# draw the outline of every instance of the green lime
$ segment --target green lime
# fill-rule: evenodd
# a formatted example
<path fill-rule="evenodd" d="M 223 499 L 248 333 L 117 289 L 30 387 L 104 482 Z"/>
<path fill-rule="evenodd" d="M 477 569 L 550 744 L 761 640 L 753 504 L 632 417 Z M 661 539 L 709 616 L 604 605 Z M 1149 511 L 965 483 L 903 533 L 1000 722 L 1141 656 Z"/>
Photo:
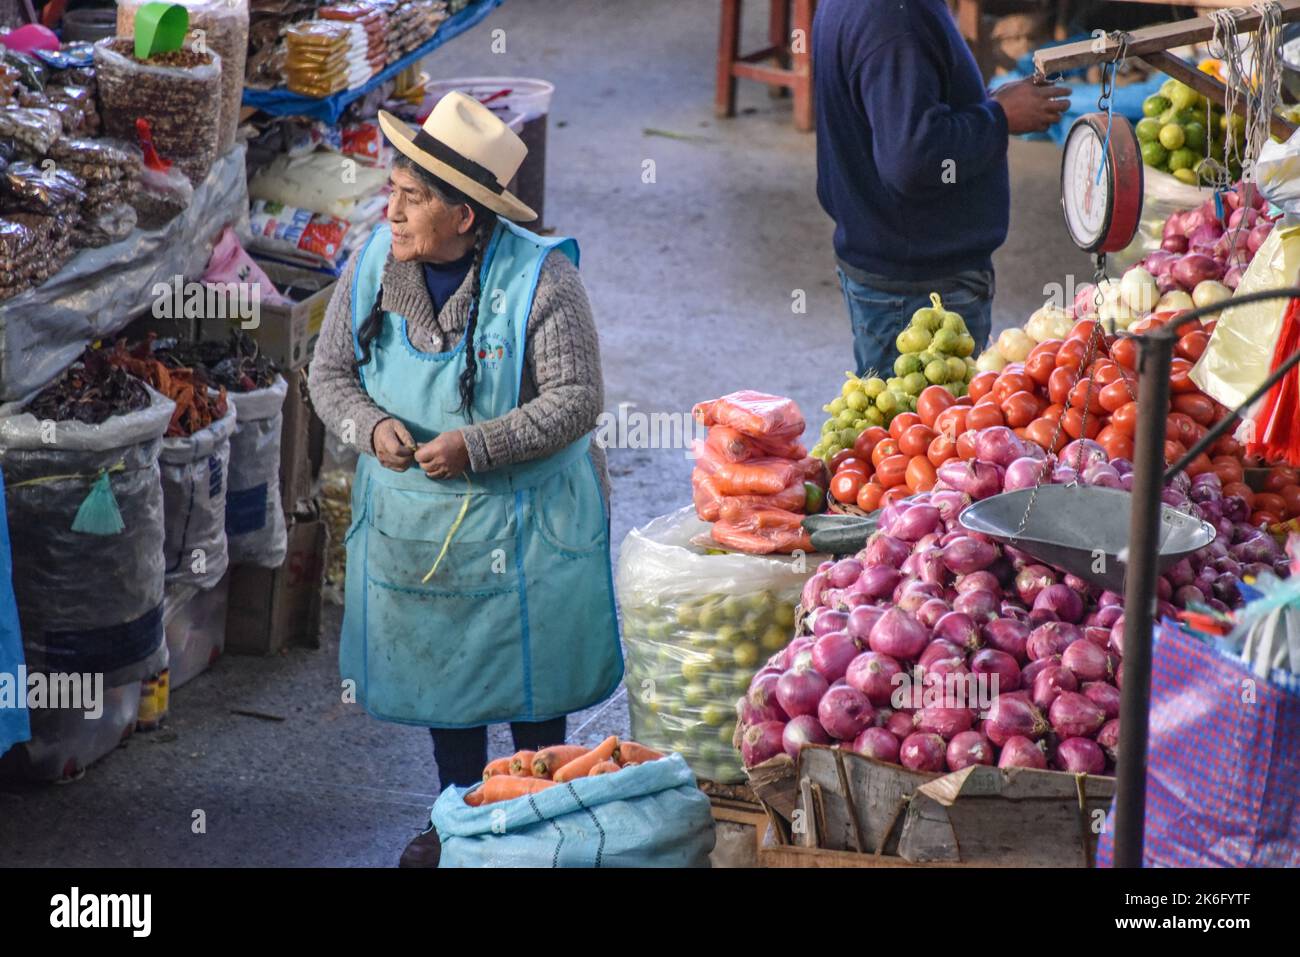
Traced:
<path fill-rule="evenodd" d="M 974 361 L 972 357 L 976 349 L 976 343 L 973 337 L 968 333 L 959 334 L 955 351 L 955 355 L 965 360 L 969 360 L 971 366 L 973 367 Z"/>
<path fill-rule="evenodd" d="M 1197 102 L 1197 94 L 1191 87 L 1177 80 L 1170 93 L 1169 99 L 1172 106 L 1179 110 L 1185 110 L 1190 108 Z"/>
<path fill-rule="evenodd" d="M 925 373 L 917 372 L 904 377 L 904 394 L 908 396 L 916 396 L 930 384 Z"/>
<path fill-rule="evenodd" d="M 697 708 L 709 702 L 710 694 L 706 685 L 702 683 L 693 683 L 687 685 L 683 692 L 683 700 L 690 707 Z"/>
<path fill-rule="evenodd" d="M 861 388 L 856 388 L 845 397 L 848 408 L 860 412 L 868 407 L 870 400 Z"/>
<path fill-rule="evenodd" d="M 793 627 L 796 613 L 794 604 L 786 602 L 779 602 L 775 608 L 773 618 L 775 624 L 787 630 Z"/>
<path fill-rule="evenodd" d="M 1173 151 L 1183 146 L 1186 138 L 1183 128 L 1174 122 L 1162 126 L 1158 136 L 1159 143 L 1167 149 Z"/>
<path fill-rule="evenodd" d="M 958 345 L 960 333 L 956 330 L 944 328 L 935 334 L 933 342 L 934 351 L 944 358 L 955 353 Z"/>
<path fill-rule="evenodd" d="M 900 353 L 912 353 L 921 352 L 929 346 L 931 338 L 930 332 L 919 326 L 910 326 L 899 334 L 896 340 L 896 347 Z"/>
<path fill-rule="evenodd" d="M 833 457 L 846 447 L 838 441 L 839 437 L 837 433 L 836 437 L 836 441 L 829 443 L 826 447 L 826 459 L 834 458 Z"/>
<path fill-rule="evenodd" d="M 929 383 L 942 385 L 948 381 L 950 377 L 948 363 L 944 360 L 937 359 L 926 365 L 924 374 Z"/>
<path fill-rule="evenodd" d="M 887 416 L 894 412 L 897 407 L 897 401 L 893 392 L 889 391 L 885 391 L 875 398 L 876 407 L 879 411 Z"/>
<path fill-rule="evenodd" d="M 967 373 L 967 366 L 965 360 L 959 356 L 953 356 L 948 358 L 947 363 L 947 381 L 956 382 L 960 382 L 965 380 Z"/>
<path fill-rule="evenodd" d="M 688 629 L 697 627 L 699 622 L 698 608 L 690 604 L 683 604 L 678 606 L 676 614 L 677 623 L 681 628 Z"/>
<path fill-rule="evenodd" d="M 755 642 L 745 641 L 733 648 L 733 660 L 736 667 L 744 669 L 751 669 L 756 667 L 761 657 L 760 645 Z"/>
<path fill-rule="evenodd" d="M 842 448 L 851 448 L 859 435 L 859 431 L 853 428 L 842 428 L 838 434 L 838 445 Z"/>
<path fill-rule="evenodd" d="M 911 373 L 923 370 L 923 364 L 917 353 L 903 353 L 895 360 L 894 367 L 895 376 L 904 377 Z"/>
<path fill-rule="evenodd" d="M 955 312 L 949 311 L 944 313 L 944 317 L 941 329 L 951 331 L 959 335 L 968 332 L 967 327 L 962 316 Z"/>
<path fill-rule="evenodd" d="M 884 380 L 878 377 L 873 377 L 866 380 L 864 384 L 863 389 L 868 398 L 873 399 L 880 394 L 885 391 L 885 384 Z"/>
<path fill-rule="evenodd" d="M 812 482 L 804 482 L 805 496 L 805 513 L 811 515 L 822 513 L 825 507 L 825 494 L 820 485 Z M 817 458 L 823 458 L 824 454 L 820 456 L 814 448 L 812 455 Z"/>
<path fill-rule="evenodd" d="M 1232 114 L 1225 114 L 1220 120 L 1220 129 L 1225 132 L 1231 131 L 1235 135 L 1239 135 L 1243 133 L 1245 129 L 1245 118 L 1239 114 L 1234 113 Z"/>
<path fill-rule="evenodd" d="M 858 417 L 857 411 L 846 408 L 836 415 L 836 420 L 841 428 L 850 427 Z"/>
<path fill-rule="evenodd" d="M 681 667 L 681 676 L 689 682 L 697 682 L 704 679 L 711 670 L 711 663 L 706 659 L 701 658 L 685 661 Z"/>
<path fill-rule="evenodd" d="M 861 380 L 855 377 L 851 377 L 846 379 L 845 383 L 841 386 L 841 396 L 847 399 L 851 394 L 859 389 L 861 385 Z"/>
<path fill-rule="evenodd" d="M 1159 133 L 1160 125 L 1158 121 L 1152 116 L 1148 115 L 1138 122 L 1135 131 L 1138 138 L 1141 143 L 1146 143 L 1155 141 Z"/>
<path fill-rule="evenodd" d="M 1141 143 L 1141 151 L 1144 163 L 1149 166 L 1156 168 L 1162 167 L 1168 161 L 1169 151 L 1159 142 L 1153 140 Z"/>
<path fill-rule="evenodd" d="M 951 382 L 953 383 L 948 383 L 944 386 L 955 398 L 959 398 L 966 393 L 966 384 L 963 382 Z"/>
<path fill-rule="evenodd" d="M 834 432 L 839 428 L 835 418 L 832 417 L 826 420 L 823 424 L 821 431 L 822 436 L 826 436 Z"/>
<path fill-rule="evenodd" d="M 1185 147 L 1171 151 L 1169 158 L 1169 166 L 1171 171 L 1175 172 L 1186 169 L 1193 177 L 1191 182 L 1195 182 L 1195 175 L 1193 168 L 1197 162 L 1197 156 L 1192 150 Z"/>
<path fill-rule="evenodd" d="M 922 327 L 928 332 L 933 332 L 938 328 L 942 320 L 942 315 L 935 309 L 928 307 L 923 307 L 915 312 L 910 320 L 912 324 Z"/>
<path fill-rule="evenodd" d="M 884 423 L 884 416 L 879 408 L 874 405 L 866 411 L 866 417 L 871 426 L 882 426 Z"/>
<path fill-rule="evenodd" d="M 719 726 L 718 733 L 719 740 L 724 744 L 730 746 L 733 740 L 735 733 L 735 721 L 728 721 Z"/>
<path fill-rule="evenodd" d="M 1195 171 L 1189 168 L 1184 167 L 1172 170 L 1172 175 L 1181 182 L 1194 186 L 1198 184 L 1199 178 Z"/>
<path fill-rule="evenodd" d="M 836 416 L 840 415 L 847 408 L 847 404 L 845 400 L 842 396 L 837 396 L 828 406 L 827 410 L 831 415 Z"/>
<path fill-rule="evenodd" d="M 778 624 L 770 624 L 761 636 L 759 642 L 761 648 L 770 654 L 781 650 L 789 642 L 790 638 L 788 627 L 783 627 Z"/>
<path fill-rule="evenodd" d="M 1147 97 L 1143 102 L 1142 107 L 1142 111 L 1145 117 L 1157 117 L 1171 106 L 1170 100 L 1163 96 L 1157 94 Z"/>

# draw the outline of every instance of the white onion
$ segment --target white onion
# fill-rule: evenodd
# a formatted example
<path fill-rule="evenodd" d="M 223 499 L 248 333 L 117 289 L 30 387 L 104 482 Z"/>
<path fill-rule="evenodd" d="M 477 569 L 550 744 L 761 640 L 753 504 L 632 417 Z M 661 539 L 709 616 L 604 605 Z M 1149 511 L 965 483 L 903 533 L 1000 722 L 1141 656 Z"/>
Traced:
<path fill-rule="evenodd" d="M 1152 311 L 1159 297 L 1156 278 L 1142 266 L 1135 266 L 1124 274 L 1120 282 L 1120 300 L 1138 315 L 1144 315 Z"/>
<path fill-rule="evenodd" d="M 1156 304 L 1154 311 L 1158 312 L 1167 311 L 1181 311 L 1194 309 L 1195 304 L 1191 296 L 1180 288 L 1165 293 Z"/>
<path fill-rule="evenodd" d="M 1025 326 L 1025 331 L 1036 343 L 1052 339 L 1064 339 L 1068 334 L 1073 324 L 1068 314 L 1060 307 L 1049 304 L 1040 308 L 1030 317 Z"/>
<path fill-rule="evenodd" d="M 1012 327 L 1005 330 L 999 335 L 996 345 L 997 352 L 1008 362 L 1020 362 L 1024 360 L 1036 343 L 1021 329 Z"/>
<path fill-rule="evenodd" d="M 1007 361 L 999 352 L 997 348 L 989 348 L 980 355 L 976 362 L 976 367 L 978 371 L 983 372 L 990 371 L 999 372 L 1007 365 Z"/>
<path fill-rule="evenodd" d="M 1232 297 L 1233 293 L 1227 286 L 1217 280 L 1206 280 L 1197 284 L 1192 293 L 1192 299 L 1196 307 L 1204 307 L 1228 300 Z"/>

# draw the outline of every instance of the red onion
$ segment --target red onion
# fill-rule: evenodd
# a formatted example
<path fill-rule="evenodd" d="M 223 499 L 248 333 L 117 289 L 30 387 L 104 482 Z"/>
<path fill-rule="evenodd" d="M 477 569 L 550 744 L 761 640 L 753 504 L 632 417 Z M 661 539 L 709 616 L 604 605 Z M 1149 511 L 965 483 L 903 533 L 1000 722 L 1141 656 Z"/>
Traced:
<path fill-rule="evenodd" d="M 1158 277 L 1166 273 L 1171 267 L 1175 257 L 1173 253 L 1162 249 L 1157 249 L 1148 254 L 1143 263 L 1144 268 L 1154 276 Z"/>
<path fill-rule="evenodd" d="M 1228 220 L 1227 226 L 1229 230 L 1236 230 L 1240 227 L 1246 230 L 1254 229 L 1260 221 L 1260 215 L 1258 210 L 1252 207 L 1241 207 L 1233 211 Z M 1241 226 L 1244 219 L 1245 225 Z"/>
<path fill-rule="evenodd" d="M 844 630 L 824 635 L 815 642 L 812 649 L 812 667 L 829 682 L 833 682 L 843 677 L 849 664 L 862 650 L 862 646 Z"/>
<path fill-rule="evenodd" d="M 897 520 L 891 532 L 892 536 L 904 542 L 914 542 L 931 533 L 939 526 L 941 519 L 940 511 L 932 505 L 912 504 Z"/>
<path fill-rule="evenodd" d="M 946 763 L 946 744 L 943 738 L 936 734 L 919 732 L 910 735 L 903 741 L 900 750 L 900 761 L 902 765 L 912 770 L 938 773 L 944 770 Z"/>
<path fill-rule="evenodd" d="M 863 570 L 863 563 L 854 558 L 846 558 L 838 561 L 831 569 L 828 576 L 831 587 L 836 588 L 847 588 L 856 581 Z"/>
<path fill-rule="evenodd" d="M 890 656 L 869 651 L 859 655 L 850 662 L 845 675 L 848 685 L 862 693 L 873 706 L 882 707 L 889 704 L 895 686 L 895 676 L 902 672 L 902 668 L 898 661 Z"/>
<path fill-rule="evenodd" d="M 1062 655 L 1072 642 L 1079 640 L 1082 636 L 1078 628 L 1065 622 L 1049 621 L 1035 628 L 1030 632 L 1026 646 L 1026 652 L 1031 660 L 1036 660 L 1054 655 Z"/>
<path fill-rule="evenodd" d="M 817 717 L 822 726 L 833 739 L 850 741 L 871 724 L 873 709 L 866 696 L 856 689 L 846 684 L 830 688 L 822 698 L 817 708 Z"/>
<path fill-rule="evenodd" d="M 1101 709 L 1108 720 L 1118 718 L 1120 707 L 1120 692 L 1116 687 L 1105 682 L 1099 681 L 1084 683 L 1082 693 Z"/>
<path fill-rule="evenodd" d="M 972 616 L 959 611 L 952 611 L 942 617 L 934 627 L 933 637 L 951 642 L 964 650 L 974 651 L 983 645 L 979 630 Z M 959 601 L 966 596 L 959 596 Z"/>
<path fill-rule="evenodd" d="M 1084 472 L 1093 465 L 1109 463 L 1104 448 L 1094 440 L 1084 438 L 1071 441 L 1062 450 L 1059 457 L 1059 461 L 1080 473 Z"/>
<path fill-rule="evenodd" d="M 1044 735 L 1050 727 L 1041 712 L 1031 703 L 1013 693 L 999 695 L 990 707 L 984 729 L 986 734 L 993 743 L 1000 746 L 1005 745 L 1009 739 L 1017 735 L 1036 740 Z"/>
<path fill-rule="evenodd" d="M 1084 695 L 1076 692 L 1063 691 L 1052 704 L 1049 713 L 1049 719 L 1053 728 L 1061 738 L 1065 738 L 1078 736 L 1089 737 L 1095 734 L 1106 720 L 1105 712 Z"/>
<path fill-rule="evenodd" d="M 1023 443 L 1010 428 L 1003 426 L 983 428 L 976 433 L 975 439 L 976 459 L 1005 467 L 1009 465 L 1022 455 Z"/>
<path fill-rule="evenodd" d="M 982 627 L 982 635 L 990 647 L 1008 654 L 1019 663 L 1027 660 L 1026 646 L 1030 632 L 1028 626 L 1021 622 L 1010 618 L 1002 617 L 986 622 Z"/>
<path fill-rule="evenodd" d="M 953 603 L 953 610 L 969 615 L 975 621 L 982 623 L 998 617 L 999 603 L 997 596 L 992 591 L 970 591 L 957 596 Z"/>
<path fill-rule="evenodd" d="M 878 530 L 884 533 L 892 535 L 892 530 L 894 525 L 904 510 L 908 507 L 908 503 L 898 502 L 894 502 L 882 509 L 878 521 Z"/>
<path fill-rule="evenodd" d="M 823 572 L 818 572 L 810 577 L 804 585 L 801 596 L 801 603 L 804 608 L 809 609 L 816 607 L 821 604 L 823 594 L 828 586 L 828 576 Z"/>
<path fill-rule="evenodd" d="M 1246 244 L 1249 254 L 1253 257 L 1268 237 L 1273 228 L 1273 224 L 1266 222 L 1254 226 L 1247 235 Z"/>
<path fill-rule="evenodd" d="M 959 594 L 977 590 L 990 591 L 995 591 L 999 589 L 1000 585 L 995 575 L 985 569 L 960 576 L 954 583 L 955 589 Z"/>
<path fill-rule="evenodd" d="M 796 759 L 803 745 L 808 744 L 828 744 L 830 739 L 816 717 L 810 714 L 801 714 L 786 724 L 783 734 L 783 749 L 792 759 Z"/>
<path fill-rule="evenodd" d="M 973 765 L 992 765 L 994 753 L 992 745 L 983 735 L 975 730 L 960 732 L 952 738 L 946 750 L 946 761 L 948 770 L 954 772 Z"/>
<path fill-rule="evenodd" d="M 929 668 L 937 661 L 953 657 L 964 658 L 964 649 L 949 640 L 937 639 L 928 644 L 918 659 L 918 664 L 925 668 Z"/>
<path fill-rule="evenodd" d="M 1174 254 L 1181 254 L 1186 253 L 1189 248 L 1189 242 L 1185 235 L 1168 235 L 1161 240 L 1160 249 Z M 1168 275 L 1167 271 L 1157 275 L 1157 280 L 1164 280 Z"/>
<path fill-rule="evenodd" d="M 954 522 L 962 510 L 972 502 L 970 496 L 955 490 L 931 492 L 930 504 L 939 510 L 941 518 L 944 522 Z"/>
<path fill-rule="evenodd" d="M 898 570 L 888 565 L 868 564 L 862 571 L 856 582 L 856 591 L 874 600 L 888 597 L 899 583 L 901 577 Z"/>
<path fill-rule="evenodd" d="M 1001 480 L 997 470 L 993 464 L 975 459 L 968 460 L 952 459 L 940 465 L 937 471 L 938 477 L 952 488 L 969 495 L 976 500 L 986 498 L 1000 491 Z"/>
<path fill-rule="evenodd" d="M 868 639 L 872 628 L 884 613 L 883 608 L 868 605 L 855 608 L 849 613 L 845 628 L 851 636 L 864 644 Z"/>
<path fill-rule="evenodd" d="M 884 565 L 897 568 L 905 561 L 911 551 L 910 547 L 905 543 L 879 531 L 870 540 L 865 551 L 865 562 L 869 565 Z"/>
<path fill-rule="evenodd" d="M 1031 661 L 1022 666 L 1021 677 L 1021 687 L 1031 689 L 1039 673 L 1046 668 L 1060 665 L 1061 661 L 1060 655 L 1051 655 L 1044 658 Z"/>
<path fill-rule="evenodd" d="M 1057 745 L 1055 764 L 1059 769 L 1070 773 L 1099 775 L 1105 772 L 1105 755 L 1096 742 L 1085 737 L 1067 737 Z"/>
<path fill-rule="evenodd" d="M 975 721 L 972 710 L 967 707 L 949 707 L 938 705 L 921 708 L 914 716 L 914 725 L 918 731 L 937 734 L 946 741 L 959 733 L 970 729 Z"/>
<path fill-rule="evenodd" d="M 1201 281 L 1221 279 L 1224 269 L 1213 257 L 1197 252 L 1193 252 L 1183 256 L 1172 268 L 1170 274 L 1178 283 L 1188 289 L 1194 289 Z"/>
<path fill-rule="evenodd" d="M 1108 675 L 1106 651 L 1085 637 L 1071 643 L 1062 653 L 1062 664 L 1081 681 L 1087 682 L 1104 680 Z"/>
<path fill-rule="evenodd" d="M 1000 614 L 1002 618 L 1009 619 L 1022 623 L 1028 622 L 1030 613 L 1026 608 L 1017 601 L 1012 599 L 1004 599 L 1000 607 Z"/>
<path fill-rule="evenodd" d="M 780 705 L 776 693 L 779 676 L 773 673 L 754 678 L 746 697 L 747 703 L 751 709 L 751 714 L 755 719 L 746 723 L 755 723 L 767 721 L 776 721 L 783 722 L 788 720 L 788 716 Z"/>
<path fill-rule="evenodd" d="M 948 543 L 943 550 L 944 563 L 953 573 L 966 574 L 987 568 L 998 558 L 997 547 L 970 536 L 963 535 Z"/>
<path fill-rule="evenodd" d="M 1104 652 L 1108 649 L 1109 643 L 1109 628 L 1093 625 L 1088 625 L 1083 630 L 1083 638 L 1096 646 Z"/>
<path fill-rule="evenodd" d="M 969 673 L 964 658 L 960 657 L 954 657 L 939 660 L 934 662 L 929 666 L 922 666 L 920 670 L 922 685 L 927 688 L 933 687 L 938 688 L 942 693 L 947 688 L 950 676 L 960 681 L 959 687 L 965 687 L 964 679 Z"/>
<path fill-rule="evenodd" d="M 1040 594 L 1047 588 L 1056 583 L 1056 575 L 1048 568 L 1040 564 L 1033 564 L 1025 567 L 1017 575 L 1014 583 L 1018 596 L 1026 603 L 1032 605 Z"/>
<path fill-rule="evenodd" d="M 1005 691 L 1014 691 L 1020 687 L 1021 673 L 1016 659 L 1008 653 L 992 648 L 987 648 L 974 653 L 970 666 L 972 672 L 978 675 L 990 675 L 996 682 L 992 687 L 993 696 Z"/>
<path fill-rule="evenodd" d="M 918 559 L 918 576 L 923 582 L 940 585 L 944 584 L 949 576 L 944 564 L 942 551 L 938 548 L 929 548 L 923 552 L 914 554 Z"/>
<path fill-rule="evenodd" d="M 1122 482 L 1120 474 L 1107 463 L 1091 465 L 1083 474 L 1082 479 L 1085 485 L 1113 488 L 1122 488 Z"/>
<path fill-rule="evenodd" d="M 893 764 L 899 764 L 900 742 L 897 737 L 884 728 L 878 727 L 869 727 L 862 731 L 853 742 L 852 750 L 859 754 L 881 761 Z"/>
<path fill-rule="evenodd" d="M 850 613 L 828 608 L 822 608 L 815 611 L 811 618 L 811 625 L 814 637 L 819 637 L 833 632 L 845 630 L 850 618 Z"/>
<path fill-rule="evenodd" d="M 1055 614 L 1062 622 L 1077 622 L 1082 619 L 1084 608 L 1082 599 L 1077 592 L 1064 584 L 1053 584 L 1044 589 L 1033 601 L 1033 610 L 1046 610 Z"/>
<path fill-rule="evenodd" d="M 1003 490 L 1008 492 L 1032 487 L 1038 484 L 1044 472 L 1044 467 L 1041 461 L 1027 456 L 1023 456 L 1012 461 L 1006 468 L 1003 485 Z"/>
<path fill-rule="evenodd" d="M 1219 239 L 1224 236 L 1224 229 L 1216 222 L 1204 223 L 1188 236 L 1190 248 L 1198 252 L 1211 253 Z"/>
<path fill-rule="evenodd" d="M 1096 741 L 1108 758 L 1113 762 L 1117 762 L 1118 755 L 1120 723 L 1118 718 L 1114 718 L 1106 722 L 1098 733 Z"/>
<path fill-rule="evenodd" d="M 924 649 L 929 640 L 929 636 L 925 628 L 910 615 L 898 608 L 890 608 L 877 622 L 869 635 L 869 644 L 872 650 L 903 660 L 913 659 Z"/>
<path fill-rule="evenodd" d="M 811 667 L 801 668 L 796 664 L 778 679 L 776 691 L 777 702 L 784 711 L 793 718 L 803 715 L 815 715 L 820 698 L 829 689 L 829 684 L 823 676 Z"/>
<path fill-rule="evenodd" d="M 1047 762 L 1042 748 L 1026 737 L 1016 735 L 1009 738 L 1002 747 L 998 763 L 998 768 L 1024 767 L 1042 770 L 1047 770 Z"/>
<path fill-rule="evenodd" d="M 941 599 L 933 598 L 925 601 L 916 612 L 917 619 L 924 627 L 932 629 L 941 618 L 950 612 L 950 606 Z"/>
<path fill-rule="evenodd" d="M 784 749 L 783 740 L 785 724 L 779 721 L 766 721 L 748 727 L 742 735 L 741 748 L 742 760 L 746 768 L 752 768 L 781 753 Z"/>
<path fill-rule="evenodd" d="M 1059 695 L 1066 691 L 1074 692 L 1078 690 L 1078 684 L 1074 674 L 1061 665 L 1051 664 L 1036 673 L 1032 686 L 1031 698 L 1035 706 L 1044 711 L 1048 711 Z"/>
<path fill-rule="evenodd" d="M 915 588 L 911 588 L 904 591 L 894 600 L 897 608 L 914 616 L 925 602 L 932 598 L 939 597 L 942 593 L 942 589 L 937 586 L 927 583 L 922 583 L 918 581 Z"/>
<path fill-rule="evenodd" d="M 900 710 L 891 715 L 887 721 L 885 727 L 900 743 L 913 733 L 913 714 Z"/>

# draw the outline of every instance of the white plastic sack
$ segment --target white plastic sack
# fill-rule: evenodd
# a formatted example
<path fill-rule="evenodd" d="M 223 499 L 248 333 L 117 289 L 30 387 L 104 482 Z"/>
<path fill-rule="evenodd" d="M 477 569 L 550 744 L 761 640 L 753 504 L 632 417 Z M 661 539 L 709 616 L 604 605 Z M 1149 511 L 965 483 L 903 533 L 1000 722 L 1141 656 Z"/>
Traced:
<path fill-rule="evenodd" d="M 236 406 L 229 400 L 226 415 L 189 437 L 164 437 L 160 459 L 160 467 L 163 490 L 165 539 L 164 550 L 166 584 L 187 584 L 202 589 L 212 588 L 220 581 L 228 565 L 226 530 L 226 479 L 231 453 L 231 437 L 236 427 Z"/>
<path fill-rule="evenodd" d="M 357 206 L 376 199 L 387 182 L 387 174 L 384 170 L 360 165 L 336 152 L 318 151 L 301 157 L 280 156 L 259 170 L 249 182 L 249 199 L 263 199 L 350 221 L 356 219 Z M 342 176 L 345 169 L 351 170 L 351 176 Z"/>
<path fill-rule="evenodd" d="M 283 422 L 282 408 L 287 392 L 287 381 L 279 375 L 270 387 L 243 393 L 228 393 L 236 411 L 237 421 L 230 443 L 230 456 L 226 497 L 225 525 L 230 563 L 248 563 L 270 568 L 278 567 L 284 560 L 287 549 L 287 534 L 279 490 L 280 445 Z"/>
<path fill-rule="evenodd" d="M 161 611 L 164 583 L 163 554 L 163 497 L 157 461 L 175 403 L 150 389 L 151 405 L 93 426 L 74 421 L 43 423 L 29 413 L 11 413 L 0 419 L 0 468 L 4 471 L 14 567 L 14 586 L 28 664 L 33 670 L 82 673 L 118 672 L 117 680 L 127 680 L 126 666 L 146 663 L 164 641 Z M 100 470 L 109 470 L 109 481 L 125 527 L 119 534 L 104 536 L 74 532 L 71 525 Z"/>
<path fill-rule="evenodd" d="M 690 506 L 631 531 L 621 546 L 617 583 L 626 655 L 626 672 L 633 739 L 660 750 L 680 752 L 699 777 L 722 782 L 744 780 L 740 757 L 732 743 L 736 722 L 734 703 L 746 691 L 754 673 L 793 637 L 795 610 L 804 582 L 813 570 L 800 557 L 709 554 L 691 544 L 691 539 L 709 529 Z"/>
<path fill-rule="evenodd" d="M 1196 208 L 1214 195 L 1213 189 L 1187 185 L 1168 173 L 1146 166 L 1143 171 L 1144 179 L 1144 201 L 1137 232 L 1129 246 L 1119 252 L 1107 255 L 1111 273 L 1120 274 L 1161 246 L 1164 223 L 1171 214 Z"/>
<path fill-rule="evenodd" d="M 1300 129 L 1285 142 L 1277 143 L 1270 139 L 1265 143 L 1255 164 L 1256 182 L 1262 194 L 1273 204 L 1289 213 L 1300 213 Z"/>

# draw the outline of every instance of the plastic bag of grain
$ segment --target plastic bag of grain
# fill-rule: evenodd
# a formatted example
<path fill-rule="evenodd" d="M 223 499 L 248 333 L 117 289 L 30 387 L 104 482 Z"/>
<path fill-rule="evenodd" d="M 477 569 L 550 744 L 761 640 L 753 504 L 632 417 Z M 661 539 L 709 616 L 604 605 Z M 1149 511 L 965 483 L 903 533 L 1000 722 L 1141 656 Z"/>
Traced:
<path fill-rule="evenodd" d="M 164 552 L 167 584 L 182 583 L 205 589 L 215 586 L 224 574 L 228 561 L 226 529 L 226 480 L 231 451 L 231 437 L 237 427 L 235 402 L 229 402 L 225 416 L 191 435 L 164 438 L 160 461 L 164 498 L 165 528 Z"/>
<path fill-rule="evenodd" d="M 278 374 L 271 386 L 247 392 L 229 392 L 228 396 L 236 411 L 236 426 L 230 440 L 230 458 L 226 496 L 225 524 L 230 563 L 241 562 L 274 569 L 283 563 L 287 549 L 287 533 L 279 489 L 280 450 L 283 421 L 282 407 L 287 393 L 287 381 Z"/>

